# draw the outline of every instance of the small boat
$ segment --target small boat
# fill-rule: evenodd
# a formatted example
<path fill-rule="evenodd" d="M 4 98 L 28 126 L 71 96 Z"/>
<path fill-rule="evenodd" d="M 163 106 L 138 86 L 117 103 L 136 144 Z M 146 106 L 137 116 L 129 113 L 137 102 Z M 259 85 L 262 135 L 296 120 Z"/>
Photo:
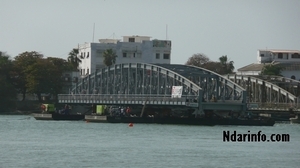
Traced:
<path fill-rule="evenodd" d="M 85 116 L 86 115 L 76 114 L 67 114 L 51 113 L 53 114 L 47 113 L 49 114 L 43 113 L 33 113 L 33 117 L 37 120 L 83 120 Z"/>
<path fill-rule="evenodd" d="M 294 118 L 290 118 L 291 123 L 300 123 L 300 119 L 298 113 Z"/>
<path fill-rule="evenodd" d="M 65 108 L 61 110 L 56 111 L 56 109 L 53 104 L 42 104 L 41 107 L 42 112 L 40 113 L 33 113 L 33 117 L 37 120 L 84 120 L 85 115 L 81 114 L 73 114 L 71 113 L 71 109 L 69 105 L 65 105 Z"/>

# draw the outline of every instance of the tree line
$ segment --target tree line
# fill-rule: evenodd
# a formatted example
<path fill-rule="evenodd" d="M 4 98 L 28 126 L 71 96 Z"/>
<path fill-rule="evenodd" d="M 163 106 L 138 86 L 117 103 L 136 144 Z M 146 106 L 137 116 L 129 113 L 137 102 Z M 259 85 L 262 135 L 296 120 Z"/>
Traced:
<path fill-rule="evenodd" d="M 31 93 L 37 95 L 39 101 L 42 101 L 42 93 L 50 94 L 57 98 L 57 95 L 62 92 L 62 88 L 63 84 L 62 76 L 64 72 L 77 70 L 77 68 L 81 60 L 77 57 L 78 53 L 78 49 L 74 49 L 70 51 L 68 59 L 66 60 L 59 58 L 53 57 L 49 57 L 45 58 L 44 55 L 36 51 L 24 52 L 14 57 L 14 59 L 10 56 L 4 52 L 0 52 L 0 111 L 7 111 L 12 110 L 15 104 L 13 103 L 16 101 L 18 92 L 22 94 L 22 100 L 25 100 L 26 96 L 26 93 Z"/>
<path fill-rule="evenodd" d="M 210 60 L 207 56 L 203 54 L 198 53 L 193 55 L 192 55 L 185 64 L 204 68 L 222 75 L 226 74 L 230 74 L 233 73 L 235 67 L 233 66 L 234 62 L 229 60 L 227 56 L 228 55 L 226 55 L 219 57 L 219 61 L 214 61 Z"/>
<path fill-rule="evenodd" d="M 234 70 L 235 68 L 233 64 L 234 64 L 234 62 L 229 60 L 229 59 L 226 54 L 220 57 L 219 56 L 219 61 L 213 61 L 211 60 L 204 54 L 197 53 L 192 55 L 185 64 L 204 68 L 212 71 L 222 75 L 235 73 Z M 270 64 L 266 65 L 262 68 L 260 75 L 270 75 L 281 76 L 281 73 L 283 69 L 280 65 Z"/>
<path fill-rule="evenodd" d="M 51 57 L 44 58 L 44 55 L 36 51 L 24 52 L 16 56 L 12 59 L 8 54 L 0 51 L 0 111 L 6 111 L 13 108 L 16 100 L 17 94 L 22 94 L 22 100 L 26 99 L 26 93 L 36 94 L 39 101 L 42 101 L 42 93 L 53 95 L 55 100 L 57 100 L 57 95 L 62 92 L 64 82 L 62 78 L 64 72 L 73 71 L 77 71 L 82 58 L 80 58 L 78 49 L 73 49 L 69 52 L 67 60 L 61 58 Z M 227 55 L 220 56 L 219 61 L 211 61 L 206 55 L 197 53 L 191 56 L 185 64 L 201 67 L 212 71 L 222 75 L 234 73 L 234 62 L 228 59 Z M 115 64 L 117 55 L 111 48 L 103 52 L 103 61 L 104 65 L 109 66 Z M 264 68 L 262 72 L 267 75 L 271 74 L 276 75 L 280 74 L 281 70 L 280 68 L 269 65 Z"/>

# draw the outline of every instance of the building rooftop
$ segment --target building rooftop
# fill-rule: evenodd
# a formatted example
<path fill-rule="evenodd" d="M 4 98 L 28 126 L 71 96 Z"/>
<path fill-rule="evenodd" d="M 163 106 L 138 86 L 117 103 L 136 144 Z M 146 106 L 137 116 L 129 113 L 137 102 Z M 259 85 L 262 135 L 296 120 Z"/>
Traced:
<path fill-rule="evenodd" d="M 300 51 L 298 50 L 289 50 L 275 49 L 259 49 L 259 51 L 269 51 L 275 53 L 300 53 Z"/>
<path fill-rule="evenodd" d="M 277 65 L 283 68 L 283 70 L 300 70 L 300 63 L 294 62 L 290 63 L 278 62 L 274 62 L 270 63 L 261 63 L 263 64 L 253 63 L 238 69 L 237 71 L 261 71 L 265 65 L 271 65 L 269 64 Z"/>
<path fill-rule="evenodd" d="M 151 38 L 151 36 L 141 36 L 137 35 L 133 35 L 131 36 L 121 36 L 124 37 L 138 37 L 147 38 Z"/>
<path fill-rule="evenodd" d="M 237 69 L 237 71 L 261 71 L 265 64 L 266 65 L 271 64 L 269 63 L 261 64 L 255 63 L 251 63 L 253 64 L 250 64 L 241 68 Z"/>

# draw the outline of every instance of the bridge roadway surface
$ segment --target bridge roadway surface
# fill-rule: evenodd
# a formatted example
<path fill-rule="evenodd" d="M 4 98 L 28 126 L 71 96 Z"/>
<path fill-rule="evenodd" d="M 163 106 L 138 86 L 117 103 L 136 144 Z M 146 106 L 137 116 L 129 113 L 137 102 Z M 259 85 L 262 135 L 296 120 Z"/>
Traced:
<path fill-rule="evenodd" d="M 83 78 L 77 82 L 75 87 L 71 89 L 70 94 L 58 94 L 59 103 L 78 104 L 95 104 L 118 105 L 142 105 L 146 104 L 150 106 L 166 106 L 192 108 L 200 113 L 206 110 L 221 110 L 244 111 L 248 110 L 287 111 L 291 109 L 298 112 L 298 98 L 287 89 L 281 87 L 277 84 L 260 78 L 250 76 L 228 75 L 223 76 L 203 68 L 185 65 L 170 64 L 125 63 L 127 64 L 119 64 L 105 68 Z M 182 96 L 179 98 L 172 98 L 172 86 L 182 86 Z M 283 82 L 281 78 L 281 86 L 285 83 L 290 83 L 295 94 L 295 86 L 299 86 L 299 82 L 294 80 L 291 82 Z"/>

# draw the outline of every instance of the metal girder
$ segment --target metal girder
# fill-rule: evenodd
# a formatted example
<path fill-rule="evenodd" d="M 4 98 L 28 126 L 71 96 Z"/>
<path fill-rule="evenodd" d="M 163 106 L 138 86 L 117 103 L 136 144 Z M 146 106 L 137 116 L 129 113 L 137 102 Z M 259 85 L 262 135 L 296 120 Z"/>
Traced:
<path fill-rule="evenodd" d="M 259 78 L 269 82 L 275 84 L 291 93 L 297 97 L 299 97 L 300 95 L 300 81 L 289 78 L 284 77 L 280 76 L 269 75 L 266 75 L 262 76 L 256 76 Z"/>
<path fill-rule="evenodd" d="M 156 65 L 141 63 L 129 63 L 125 64 L 120 64 L 105 68 L 86 77 L 81 79 L 76 87 L 72 89 L 72 94 L 136 94 L 143 94 L 143 95 L 147 94 L 151 95 L 155 94 L 160 95 L 171 95 L 172 90 L 172 86 L 183 86 L 183 95 L 198 95 L 201 88 L 185 77 L 177 73 Z"/>
<path fill-rule="evenodd" d="M 226 75 L 227 78 L 238 84 L 247 90 L 248 94 L 248 98 L 247 102 L 250 103 L 264 104 L 264 106 L 273 107 L 281 105 L 282 106 L 294 106 L 298 103 L 297 97 L 288 91 L 282 88 L 277 85 L 259 78 L 253 77 L 254 76 L 233 75 Z"/>
<path fill-rule="evenodd" d="M 81 79 L 71 91 L 71 93 L 67 95 L 59 95 L 59 101 L 73 103 L 106 103 L 111 104 L 123 102 L 125 103 L 140 102 L 136 100 L 128 101 L 128 97 L 132 96 L 137 97 L 141 96 L 146 100 L 151 99 L 164 100 L 168 97 L 171 97 L 172 90 L 172 86 L 182 86 L 182 96 L 184 99 L 185 103 L 176 104 L 172 103 L 176 100 L 169 100 L 164 104 L 183 105 L 199 109 L 199 111 L 208 110 L 229 110 L 246 111 L 246 90 L 230 80 L 218 74 L 202 68 L 184 65 L 164 64 L 130 63 L 124 63 L 105 68 Z M 108 100 L 108 95 L 111 95 Z M 156 104 L 156 102 L 151 103 Z"/>
<path fill-rule="evenodd" d="M 203 68 L 192 66 L 183 65 L 177 64 L 163 64 L 159 66 L 162 66 L 184 76 L 202 88 L 203 92 L 203 99 L 205 99 L 205 101 L 211 101 L 213 98 L 216 101 L 220 102 L 228 100 L 239 100 L 242 102 L 246 102 L 246 90 L 242 87 L 228 79 L 212 71 Z"/>

